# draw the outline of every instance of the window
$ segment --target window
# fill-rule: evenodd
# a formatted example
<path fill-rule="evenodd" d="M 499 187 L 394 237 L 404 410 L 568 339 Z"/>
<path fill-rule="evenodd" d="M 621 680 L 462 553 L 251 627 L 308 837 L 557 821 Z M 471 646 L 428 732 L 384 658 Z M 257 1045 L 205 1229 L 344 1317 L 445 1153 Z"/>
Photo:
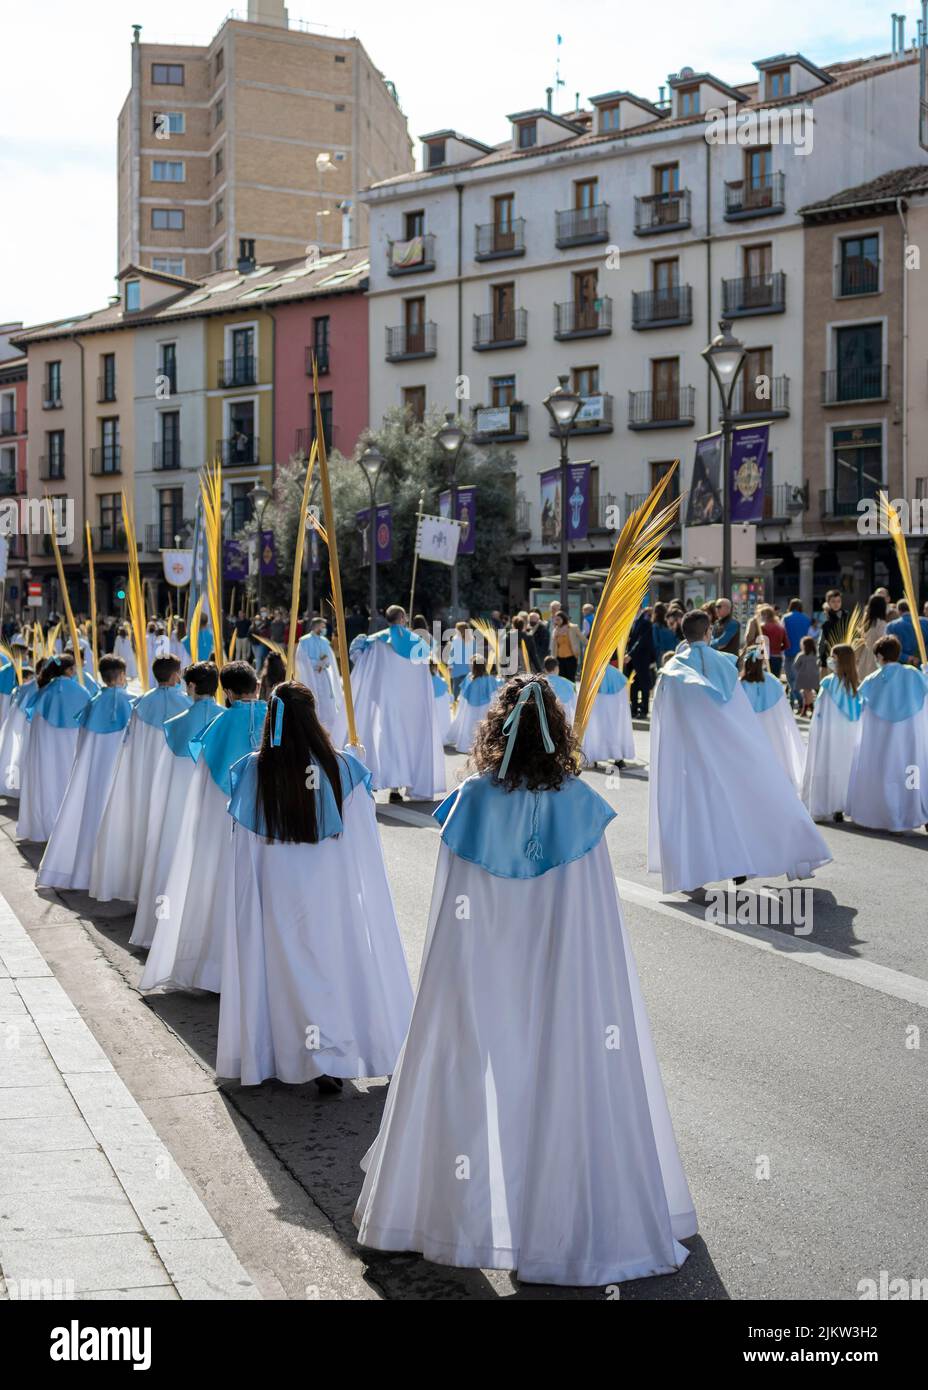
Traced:
<path fill-rule="evenodd" d="M 402 404 L 413 420 L 421 423 L 424 419 L 426 406 L 426 386 L 403 387 L 402 396 Z"/>
<path fill-rule="evenodd" d="M 115 473 L 120 472 L 119 417 L 110 417 L 100 420 L 101 432 L 101 458 L 100 471 L 104 473 Z"/>
<path fill-rule="evenodd" d="M 574 368 L 572 372 L 572 382 L 573 390 L 584 399 L 597 395 L 599 391 L 599 366 Z"/>
<path fill-rule="evenodd" d="M 60 479 L 64 477 L 64 466 L 65 462 L 64 449 L 64 430 L 50 431 L 46 434 L 47 461 L 46 471 L 48 479 Z"/>
<path fill-rule="evenodd" d="M 322 418 L 323 434 L 326 450 L 331 450 L 333 442 L 333 412 L 332 391 L 319 392 L 320 410 Z M 314 400 L 311 395 L 309 399 L 310 441 L 316 440 L 316 417 Z"/>
<path fill-rule="evenodd" d="M 700 110 L 700 96 L 698 87 L 679 89 L 680 109 L 680 116 L 688 116 L 698 114 Z"/>
<path fill-rule="evenodd" d="M 587 179 L 574 182 L 574 210 L 588 210 L 598 204 L 598 179 Z"/>
<path fill-rule="evenodd" d="M 834 510 L 838 515 L 845 511 L 849 514 L 855 514 L 859 500 L 876 498 L 883 480 L 882 447 L 882 425 L 847 429 L 837 429 L 832 431 L 832 459 L 834 486 Z"/>
<path fill-rule="evenodd" d="M 229 422 L 229 436 L 225 461 L 232 465 L 241 464 L 252 464 L 257 462 L 257 445 L 255 437 L 255 403 L 251 400 L 230 402 L 228 418 Z"/>
<path fill-rule="evenodd" d="M 139 310 L 140 306 L 140 290 L 141 288 L 139 280 L 128 280 L 125 286 L 125 308 L 127 312 L 134 312 Z"/>
<path fill-rule="evenodd" d="M 183 209 L 153 208 L 151 212 L 151 225 L 153 230 L 183 230 L 185 226 L 185 213 Z"/>
<path fill-rule="evenodd" d="M 740 408 L 745 413 L 760 413 L 769 412 L 773 404 L 771 387 L 773 378 L 772 367 L 772 350 L 769 346 L 747 350 L 740 378 L 735 390 L 741 395 Z M 758 378 L 766 378 L 766 382 L 762 383 L 765 388 L 758 397 L 758 393 L 761 389 Z"/>
<path fill-rule="evenodd" d="M 152 119 L 153 131 L 155 135 L 161 138 L 172 135 L 185 133 L 185 116 L 184 112 L 171 111 L 153 113 Z"/>
<path fill-rule="evenodd" d="M 216 200 L 214 207 L 214 224 L 217 225 L 223 221 L 224 217 L 224 201 L 221 197 Z"/>
<path fill-rule="evenodd" d="M 16 395 L 11 391 L 0 394 L 0 432 L 7 435 L 16 433 Z"/>
<path fill-rule="evenodd" d="M 61 361 L 51 361 L 47 363 L 46 372 L 45 400 L 50 403 L 60 404 L 61 398 Z"/>
<path fill-rule="evenodd" d="M 537 142 L 537 125 L 535 121 L 530 121 L 518 124 L 517 129 L 517 140 L 518 148 L 523 149 L 534 147 Z"/>
<path fill-rule="evenodd" d="M 180 414 L 178 410 L 159 412 L 158 421 L 160 436 L 160 466 L 165 469 L 176 468 L 180 466 Z"/>
<path fill-rule="evenodd" d="M 675 299 L 679 281 L 679 258 L 667 258 L 653 261 L 651 265 L 651 281 L 652 289 L 658 299 Z"/>
<path fill-rule="evenodd" d="M 344 103 L 336 103 L 334 108 L 336 112 L 343 112 L 347 109 Z"/>
<path fill-rule="evenodd" d="M 180 86 L 184 85 L 184 66 L 180 64 L 164 64 L 154 63 L 151 70 L 151 80 L 153 85 L 171 85 Z"/>
<path fill-rule="evenodd" d="M 224 51 L 221 47 L 217 52 L 215 56 L 214 67 L 215 73 L 217 77 L 224 70 Z"/>
<path fill-rule="evenodd" d="M 223 268 L 223 248 L 219 247 L 214 250 L 213 257 L 213 266 L 214 272 L 220 272 Z"/>
<path fill-rule="evenodd" d="M 652 420 L 674 420 L 679 418 L 679 358 L 653 359 L 651 363 Z"/>
<path fill-rule="evenodd" d="M 108 353 L 101 356 L 101 384 L 100 400 L 104 402 L 111 402 L 116 400 L 116 359 L 114 353 Z"/>
<path fill-rule="evenodd" d="M 224 153 L 221 147 L 216 150 L 214 157 L 214 176 L 218 176 L 223 171 L 224 165 Z"/>
<path fill-rule="evenodd" d="M 880 264 L 879 237 L 876 233 L 864 236 L 842 239 L 840 243 L 840 295 L 852 295 L 876 292 L 879 288 L 879 270 Z"/>
<path fill-rule="evenodd" d="M 152 182 L 185 182 L 185 166 L 183 161 L 153 160 L 152 165 Z"/>
<path fill-rule="evenodd" d="M 790 72 L 789 68 L 767 70 L 766 95 L 768 99 L 790 95 Z"/>
<path fill-rule="evenodd" d="M 179 488 L 158 489 L 159 537 L 160 548 L 165 549 L 173 547 L 175 543 L 175 536 L 182 530 L 183 520 L 183 490 Z"/>
<path fill-rule="evenodd" d="M 253 384 L 255 380 L 255 329 L 249 328 L 237 328 L 232 331 L 232 385 L 246 385 Z"/>
<path fill-rule="evenodd" d="M 16 448 L 5 447 L 0 452 L 0 492 L 6 495 L 16 490 Z"/>
<path fill-rule="evenodd" d="M 494 407 L 506 407 L 512 405 L 515 401 L 515 395 L 516 379 L 514 374 L 490 378 L 490 404 Z"/>
<path fill-rule="evenodd" d="M 513 281 L 491 287 L 492 317 L 492 341 L 510 341 L 516 337 L 515 311 L 515 286 Z"/>
<path fill-rule="evenodd" d="M 221 98 L 216 101 L 214 112 L 214 129 L 224 122 L 224 100 Z"/>
<path fill-rule="evenodd" d="M 123 526 L 121 493 L 99 495 L 100 549 L 122 549 L 125 545 L 125 534 Z"/>
<path fill-rule="evenodd" d="M 674 461 L 650 461 L 649 466 L 650 487 L 651 491 L 669 470 L 674 467 Z M 679 496 L 680 487 L 679 468 L 671 482 L 669 490 L 664 499 L 665 503 L 671 501 Z"/>
<path fill-rule="evenodd" d="M 230 488 L 231 512 L 230 516 L 231 532 L 236 533 L 241 531 L 252 517 L 253 509 L 249 495 L 252 485 L 249 481 L 244 483 L 233 483 Z"/>
<path fill-rule="evenodd" d="M 653 192 L 657 195 L 662 195 L 666 196 L 679 191 L 679 165 L 674 163 L 655 166 L 653 170 Z"/>
<path fill-rule="evenodd" d="M 163 257 L 152 257 L 152 269 L 157 272 L 170 275 L 183 276 L 185 263 L 183 258 Z"/>
<path fill-rule="evenodd" d="M 620 108 L 618 104 L 613 105 L 600 108 L 600 131 L 617 130 L 620 128 Z"/>
<path fill-rule="evenodd" d="M 838 401 L 848 400 L 879 399 L 882 394 L 882 327 L 879 323 L 835 329 L 836 389 L 834 399 Z"/>
<path fill-rule="evenodd" d="M 326 316 L 320 316 L 313 319 L 313 347 L 319 370 L 324 371 L 329 371 L 330 323 L 330 318 Z"/>
<path fill-rule="evenodd" d="M 425 298 L 413 298 L 404 301 L 404 320 L 406 343 L 405 349 L 408 354 L 423 352 L 425 348 Z"/>
<path fill-rule="evenodd" d="M 345 55 L 340 55 L 336 54 L 334 58 L 335 63 L 345 64 L 346 60 Z"/>
<path fill-rule="evenodd" d="M 430 169 L 442 166 L 446 161 L 446 142 L 442 140 L 430 142 L 427 147 L 427 167 Z"/>
<path fill-rule="evenodd" d="M 177 371 L 176 342 L 162 343 L 159 350 L 159 374 L 168 378 L 171 392 L 175 392 L 177 388 Z"/>
<path fill-rule="evenodd" d="M 415 210 L 404 214 L 404 235 L 406 241 L 424 235 L 425 227 L 425 215 L 424 210 Z"/>
<path fill-rule="evenodd" d="M 575 330 L 597 328 L 599 324 L 597 273 L 594 269 L 573 273 L 573 301 Z"/>

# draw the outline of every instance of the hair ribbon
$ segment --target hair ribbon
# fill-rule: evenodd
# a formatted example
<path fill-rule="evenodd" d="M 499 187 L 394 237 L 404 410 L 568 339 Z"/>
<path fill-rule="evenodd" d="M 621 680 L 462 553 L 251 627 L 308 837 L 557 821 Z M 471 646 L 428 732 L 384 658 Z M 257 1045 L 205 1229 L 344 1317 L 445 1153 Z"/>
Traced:
<path fill-rule="evenodd" d="M 503 733 L 509 735 L 503 758 L 497 777 L 502 781 L 508 769 L 518 732 L 523 706 L 533 695 L 536 703 L 543 744 L 546 752 L 553 753 L 555 745 L 550 735 L 540 680 L 535 680 L 523 686 L 516 703 L 503 725 Z"/>
<path fill-rule="evenodd" d="M 279 747 L 281 743 L 284 711 L 284 706 L 282 700 L 274 694 L 271 699 L 272 730 L 271 739 L 271 747 Z"/>

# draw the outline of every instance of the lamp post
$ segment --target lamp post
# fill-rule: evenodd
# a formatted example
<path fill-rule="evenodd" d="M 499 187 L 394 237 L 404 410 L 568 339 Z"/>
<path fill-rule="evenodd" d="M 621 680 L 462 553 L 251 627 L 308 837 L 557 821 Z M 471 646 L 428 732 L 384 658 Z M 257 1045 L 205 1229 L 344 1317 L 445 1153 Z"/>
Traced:
<path fill-rule="evenodd" d="M 436 441 L 443 451 L 448 465 L 450 493 L 450 517 L 456 520 L 457 501 L 456 470 L 458 459 L 466 436 L 462 427 L 456 423 L 453 412 L 446 412 L 445 423 L 437 433 Z M 451 569 L 450 619 L 453 623 L 457 618 L 459 607 L 457 553 Z"/>
<path fill-rule="evenodd" d="M 551 391 L 543 402 L 552 420 L 560 445 L 560 604 L 562 610 L 569 620 L 568 568 L 568 441 L 570 432 L 582 403 L 579 395 L 569 389 L 567 375 L 558 377 L 558 387 Z"/>
<path fill-rule="evenodd" d="M 314 599 L 314 590 L 313 551 L 316 534 L 314 528 L 310 527 L 308 514 L 304 519 L 304 527 L 309 534 L 307 538 L 309 543 L 304 546 L 306 553 L 307 585 L 307 611 L 311 620 L 313 615 Z M 313 509 L 318 491 L 319 483 L 318 478 L 312 485 L 308 502 L 308 507 Z"/>
<path fill-rule="evenodd" d="M 731 482 L 730 477 L 732 438 L 731 404 L 734 387 L 746 356 L 744 344 L 730 333 L 730 321 L 723 319 L 719 322 L 720 332 L 702 352 L 718 388 L 721 401 L 721 420 L 723 440 L 722 481 L 723 527 L 722 580 L 720 596 L 732 601 L 731 512 Z"/>
<path fill-rule="evenodd" d="M 257 551 L 258 565 L 257 602 L 260 609 L 262 594 L 262 578 L 263 518 L 272 494 L 262 484 L 258 483 L 249 492 L 247 496 L 257 521 Z"/>
<path fill-rule="evenodd" d="M 368 536 L 370 575 L 370 613 L 369 632 L 376 632 L 377 594 L 377 556 L 376 519 L 376 487 L 384 462 L 381 452 L 375 445 L 368 445 L 358 461 L 368 483 L 370 498 L 370 508 L 368 516 Z"/>

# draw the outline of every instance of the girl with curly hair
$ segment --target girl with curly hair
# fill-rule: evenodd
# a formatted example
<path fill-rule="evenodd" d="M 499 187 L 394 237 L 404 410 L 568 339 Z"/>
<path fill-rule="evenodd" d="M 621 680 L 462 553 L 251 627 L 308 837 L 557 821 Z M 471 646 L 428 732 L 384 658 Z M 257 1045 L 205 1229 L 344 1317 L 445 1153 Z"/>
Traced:
<path fill-rule="evenodd" d="M 569 1285 L 598 1285 L 678 1270 L 689 1252 L 680 1242 L 697 1231 L 695 1214 L 678 1154 L 603 832 L 615 812 L 577 773 L 580 753 L 562 707 L 545 679 L 518 675 L 502 688 L 477 733 L 473 754 L 476 770 L 434 812 L 442 834 L 426 946 L 410 1029 L 392 1080 L 378 1137 L 365 1159 L 366 1177 L 355 1215 L 361 1243 L 378 1249 L 419 1252 L 439 1264 L 515 1270 L 523 1281 Z"/>

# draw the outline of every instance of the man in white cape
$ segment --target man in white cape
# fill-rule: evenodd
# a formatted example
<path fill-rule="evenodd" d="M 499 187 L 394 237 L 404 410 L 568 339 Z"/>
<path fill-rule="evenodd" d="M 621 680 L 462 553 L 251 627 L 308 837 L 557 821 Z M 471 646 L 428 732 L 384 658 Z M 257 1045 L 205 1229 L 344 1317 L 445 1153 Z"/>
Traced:
<path fill-rule="evenodd" d="M 356 637 L 350 649 L 355 663 L 351 676 L 357 730 L 375 789 L 391 788 L 391 801 L 403 800 L 399 789 L 405 787 L 411 799 L 429 801 L 445 792 L 445 760 L 429 668 L 430 645 L 406 627 L 406 613 L 395 604 L 386 610 L 388 627 L 374 635 Z"/>
<path fill-rule="evenodd" d="M 191 702 L 180 685 L 180 664 L 175 657 L 169 655 L 156 658 L 153 671 L 158 685 L 140 698 L 135 706 L 113 775 L 97 838 L 90 879 L 90 895 L 100 901 L 137 901 L 151 806 L 151 787 L 155 766 L 164 743 L 163 727 L 167 720 L 188 708 Z"/>
<path fill-rule="evenodd" d="M 898 832 L 912 831 L 928 824 L 928 675 L 913 666 L 900 664 L 901 644 L 896 635 L 886 634 L 874 644 L 873 653 L 880 666 L 860 684 L 858 693 L 862 706 L 859 733 L 848 784 L 847 813 L 856 824 L 874 829 Z"/>
<path fill-rule="evenodd" d="M 734 657 L 708 646 L 709 617 L 699 609 L 686 615 L 681 626 L 684 641 L 660 672 L 652 712 L 649 782 L 649 870 L 661 873 L 663 892 L 698 892 L 707 884 L 733 879 L 737 884 L 750 877 L 786 875 L 790 879 L 809 878 L 833 857 L 772 749 L 741 686 Z"/>
<path fill-rule="evenodd" d="M 323 618 L 313 618 L 309 633 L 298 641 L 296 652 L 296 678 L 314 693 L 319 720 L 326 729 L 336 748 L 341 749 L 347 741 L 347 725 L 344 706 L 344 696 L 332 646 L 324 634 L 325 624 Z"/>

